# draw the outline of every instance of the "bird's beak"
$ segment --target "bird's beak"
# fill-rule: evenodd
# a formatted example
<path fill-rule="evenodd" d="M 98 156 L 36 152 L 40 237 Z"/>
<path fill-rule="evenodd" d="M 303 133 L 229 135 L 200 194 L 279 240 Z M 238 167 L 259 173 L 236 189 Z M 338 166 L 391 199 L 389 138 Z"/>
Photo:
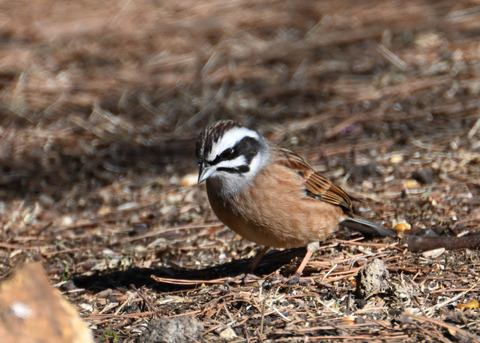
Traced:
<path fill-rule="evenodd" d="M 207 165 L 206 163 L 202 163 L 200 166 L 199 171 L 198 184 L 200 184 L 210 177 L 213 173 L 215 170 L 216 169 L 212 167 Z"/>

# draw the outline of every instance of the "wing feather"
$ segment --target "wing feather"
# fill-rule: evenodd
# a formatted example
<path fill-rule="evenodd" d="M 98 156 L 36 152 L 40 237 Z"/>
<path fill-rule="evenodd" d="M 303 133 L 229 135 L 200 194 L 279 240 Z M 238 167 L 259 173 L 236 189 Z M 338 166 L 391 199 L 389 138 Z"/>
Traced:
<path fill-rule="evenodd" d="M 299 155 L 287 149 L 282 148 L 278 148 L 279 156 L 280 154 L 279 162 L 291 169 L 295 171 L 305 179 L 305 190 L 307 195 L 334 205 L 340 206 L 347 211 L 352 211 L 352 201 L 348 194 L 339 187 L 332 183 L 329 179 L 317 172 Z"/>

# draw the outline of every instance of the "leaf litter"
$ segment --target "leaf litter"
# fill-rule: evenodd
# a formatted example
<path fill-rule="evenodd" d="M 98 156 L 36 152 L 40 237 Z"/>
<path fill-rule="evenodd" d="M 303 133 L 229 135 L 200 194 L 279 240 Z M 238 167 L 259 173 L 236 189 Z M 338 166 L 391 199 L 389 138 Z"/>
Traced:
<path fill-rule="evenodd" d="M 478 97 L 480 92 L 478 31 L 480 13 L 475 2 L 379 1 L 356 3 L 344 1 L 235 1 L 94 2 L 89 0 L 56 3 L 13 1 L 0 5 L 8 19 L 0 26 L 3 50 L 0 56 L 0 140 L 0 270 L 2 277 L 22 261 L 42 261 L 52 282 L 80 312 L 100 341 L 148 342 L 157 339 L 158 328 L 174 325 L 196 328 L 187 339 L 193 341 L 265 342 L 341 341 L 413 342 L 420 341 L 479 341 L 478 305 L 479 280 L 478 231 L 480 156 Z M 365 238 L 344 229 L 325 243 L 307 266 L 301 286 L 273 282 L 274 275 L 290 275 L 306 250 L 272 251 L 256 269 L 260 279 L 238 280 L 259 247 L 240 238 L 217 221 L 208 204 L 204 190 L 195 184 L 196 163 L 193 152 L 196 136 L 207 122 L 224 117 L 236 119 L 258 129 L 271 140 L 297 151 L 362 202 L 357 204 L 363 215 L 388 227 L 410 226 L 395 239 Z M 365 299 L 355 294 L 358 272 L 380 258 L 389 274 L 385 291 Z M 425 255 L 409 248 L 408 238 L 424 243 L 445 238 L 439 249 Z"/>

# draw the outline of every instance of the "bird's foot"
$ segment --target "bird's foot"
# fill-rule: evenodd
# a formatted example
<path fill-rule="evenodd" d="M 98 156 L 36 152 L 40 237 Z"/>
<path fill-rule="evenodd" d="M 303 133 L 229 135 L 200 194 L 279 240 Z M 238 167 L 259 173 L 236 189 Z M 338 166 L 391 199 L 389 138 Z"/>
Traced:
<path fill-rule="evenodd" d="M 297 285 L 297 284 L 302 286 L 306 285 L 311 284 L 311 280 L 307 279 L 302 279 L 300 274 L 295 274 L 288 278 L 280 275 L 278 273 L 271 275 L 266 278 L 262 286 L 264 288 L 270 288 L 276 285 L 280 284 L 289 286 L 293 285 Z"/>
<path fill-rule="evenodd" d="M 228 278 L 224 283 L 228 286 L 239 283 L 243 285 L 245 285 L 249 283 L 249 282 L 261 280 L 262 278 L 254 274 L 248 273 L 242 273 L 242 274 L 232 277 Z"/>
<path fill-rule="evenodd" d="M 297 285 L 303 286 L 311 284 L 311 280 L 307 279 L 302 279 L 300 274 L 296 273 L 285 280 L 287 281 L 285 283 L 288 285 Z"/>

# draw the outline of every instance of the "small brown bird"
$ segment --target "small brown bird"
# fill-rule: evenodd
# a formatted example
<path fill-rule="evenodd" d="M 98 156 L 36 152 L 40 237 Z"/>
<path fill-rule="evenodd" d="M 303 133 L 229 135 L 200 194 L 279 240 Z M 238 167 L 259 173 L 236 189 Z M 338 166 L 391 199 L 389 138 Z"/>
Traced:
<path fill-rule="evenodd" d="M 270 247 L 280 248 L 307 247 L 307 252 L 295 274 L 298 279 L 312 254 L 318 247 L 318 242 L 324 240 L 338 229 L 338 224 L 364 233 L 385 236 L 395 236 L 395 233 L 359 217 L 352 213 L 352 200 L 347 193 L 317 172 L 298 154 L 268 142 L 263 136 L 235 121 L 229 120 L 220 120 L 205 128 L 199 136 L 196 145 L 196 151 L 199 167 L 199 184 L 205 181 L 209 201 L 214 212 L 223 223 L 246 239 L 266 247 L 257 255 L 248 272 L 251 272 Z"/>

